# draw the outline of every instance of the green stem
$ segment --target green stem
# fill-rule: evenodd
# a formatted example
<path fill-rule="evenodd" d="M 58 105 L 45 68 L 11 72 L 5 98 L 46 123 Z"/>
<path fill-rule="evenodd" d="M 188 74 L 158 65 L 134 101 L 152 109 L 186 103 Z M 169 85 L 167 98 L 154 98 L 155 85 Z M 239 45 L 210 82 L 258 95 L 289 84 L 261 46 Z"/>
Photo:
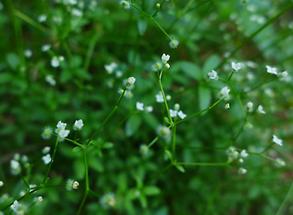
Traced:
<path fill-rule="evenodd" d="M 176 126 L 175 124 L 172 128 L 172 147 L 173 157 L 177 156 L 175 155 L 176 149 Z"/>
<path fill-rule="evenodd" d="M 83 159 L 85 171 L 85 189 L 83 197 L 78 210 L 77 213 L 77 215 L 80 215 L 82 212 L 82 210 L 86 201 L 90 190 L 89 177 L 88 166 L 87 153 L 86 149 L 83 149 Z"/>
<path fill-rule="evenodd" d="M 176 122 L 176 123 L 173 124 L 176 125 L 177 125 L 189 120 L 191 120 L 191 119 L 200 115 L 204 113 L 206 113 L 212 109 L 220 103 L 223 99 L 219 99 L 217 100 L 210 106 L 200 111 L 196 112 L 185 118 L 181 120 Z"/>
<path fill-rule="evenodd" d="M 58 146 L 59 142 L 59 139 L 57 135 L 56 140 L 53 153 L 51 161 L 48 168 L 46 176 L 43 181 L 43 184 L 46 184 L 48 182 L 49 176 L 52 166 L 53 163 L 55 159 Z"/>
<path fill-rule="evenodd" d="M 172 40 L 171 36 L 167 33 L 157 20 L 152 16 L 147 13 L 138 7 L 136 4 L 132 3 L 131 2 L 131 6 L 134 8 L 144 16 L 146 17 L 156 25 L 166 37 L 170 40 Z"/>
<path fill-rule="evenodd" d="M 227 161 L 225 162 L 177 162 L 178 165 L 187 166 L 226 166 L 230 164 L 231 163 Z"/>
<path fill-rule="evenodd" d="M 174 123 L 173 122 L 172 118 L 170 114 L 170 111 L 166 97 L 163 87 L 162 82 L 162 78 L 163 70 L 160 71 L 162 72 L 160 72 L 158 80 L 161 93 L 163 97 L 165 108 L 167 112 L 167 117 L 168 115 L 169 122 L 171 125 L 172 127 Z"/>

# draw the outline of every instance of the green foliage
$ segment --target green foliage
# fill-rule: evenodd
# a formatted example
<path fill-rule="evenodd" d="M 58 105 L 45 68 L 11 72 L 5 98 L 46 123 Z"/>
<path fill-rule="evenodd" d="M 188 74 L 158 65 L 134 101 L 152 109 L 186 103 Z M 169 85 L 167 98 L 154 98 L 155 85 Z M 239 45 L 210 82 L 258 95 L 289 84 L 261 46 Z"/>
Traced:
<path fill-rule="evenodd" d="M 0 0 L 0 99 L 0 140 L 0 214 L 131 214 L 159 215 L 176 214 L 240 214 L 260 214 L 273 215 L 292 214 L 292 189 L 293 91 L 292 71 L 293 65 L 292 16 L 293 0 L 287 0 L 233 0 L 227 1 L 205 0 L 133 0 L 129 1 L 107 0 L 32 0 L 25 3 L 19 0 Z M 58 121 L 66 122 L 67 126 L 55 129 Z M 84 125 L 80 130 L 76 124 L 78 119 L 82 119 Z M 239 72 L 232 64 L 239 63 Z"/>

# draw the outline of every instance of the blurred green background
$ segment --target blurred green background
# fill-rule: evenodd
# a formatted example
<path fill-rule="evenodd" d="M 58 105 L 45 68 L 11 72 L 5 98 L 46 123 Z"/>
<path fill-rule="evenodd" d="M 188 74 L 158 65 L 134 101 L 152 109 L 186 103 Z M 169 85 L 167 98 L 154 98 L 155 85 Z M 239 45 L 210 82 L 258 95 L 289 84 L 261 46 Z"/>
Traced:
<path fill-rule="evenodd" d="M 76 119 L 83 119 L 85 125 L 81 132 L 71 131 L 70 138 L 84 143 L 90 139 L 95 143 L 88 152 L 90 186 L 94 192 L 88 197 L 82 214 L 149 214 L 153 215 L 222 214 L 228 215 L 263 214 L 268 215 L 293 214 L 292 201 L 293 191 L 289 189 L 292 183 L 293 97 L 293 80 L 283 81 L 266 72 L 266 65 L 274 66 L 292 76 L 293 58 L 293 0 L 229 0 L 225 1 L 207 0 L 139 0 L 133 1 L 129 9 L 123 8 L 119 1 L 109 0 L 51 0 L 0 0 L 0 7 L 0 149 L 0 178 L 5 184 L 0 190 L 0 211 L 11 201 L 18 198 L 20 192 L 26 189 L 25 181 L 31 184 L 40 184 L 48 166 L 42 162 L 42 149 L 46 146 L 54 146 L 55 138 L 43 139 L 41 135 L 45 126 L 54 129 L 59 120 L 72 125 Z M 164 91 L 172 97 L 169 104 L 172 109 L 176 102 L 188 116 L 210 106 L 216 100 L 223 83 L 208 80 L 207 73 L 216 68 L 221 78 L 226 79 L 231 71 L 230 64 L 232 60 L 245 63 L 245 68 L 234 74 L 228 84 L 231 89 L 230 110 L 225 110 L 223 101 L 213 109 L 193 119 L 178 125 L 176 160 L 187 162 L 223 162 L 227 160 L 226 150 L 232 145 L 238 148 L 257 152 L 270 146 L 272 134 L 277 134 L 285 141 L 282 147 L 274 145 L 263 156 L 249 155 L 244 164 L 248 174 L 242 175 L 238 174 L 239 164 L 235 163 L 224 166 L 187 166 L 183 172 L 169 165 L 168 153 L 171 149 L 170 143 L 161 138 L 150 148 L 144 147 L 156 137 L 158 127 L 164 124 L 165 110 L 163 104 L 157 103 L 155 97 L 160 89 L 152 66 L 163 53 L 169 54 L 171 68 L 163 76 Z M 61 142 L 50 175 L 53 186 L 33 194 L 21 201 L 28 206 L 26 214 L 75 214 L 82 199 L 85 172 L 81 151 L 66 142 Z M 99 134 L 93 136 L 115 104 L 119 96 L 118 90 L 123 87 L 123 80 L 132 75 L 137 79 L 131 97 L 123 99 L 117 111 Z M 16 153 L 28 156 L 28 164 L 22 166 L 22 173 L 17 176 L 11 175 L 9 163 Z M 255 112 L 247 114 L 244 105 L 249 101 L 264 107 L 267 113 L 262 115 Z M 136 111 L 136 101 L 153 106 L 154 111 L 150 113 Z M 65 185 L 69 178 L 80 181 L 79 190 L 67 191 Z M 113 62 L 119 66 L 112 74 L 106 73 L 105 66 Z M 178 49 L 170 49 L 168 36 L 179 41 Z M 31 206 L 33 198 L 40 194 L 45 198 L 41 204 Z M 58 67 L 52 67 L 52 60 L 57 56 L 65 57 Z M 278 158 L 285 161 L 286 165 L 281 167 L 275 164 Z M 107 198 L 114 198 L 114 206 L 108 204 Z M 10 214 L 12 210 L 6 209 L 3 214 Z"/>

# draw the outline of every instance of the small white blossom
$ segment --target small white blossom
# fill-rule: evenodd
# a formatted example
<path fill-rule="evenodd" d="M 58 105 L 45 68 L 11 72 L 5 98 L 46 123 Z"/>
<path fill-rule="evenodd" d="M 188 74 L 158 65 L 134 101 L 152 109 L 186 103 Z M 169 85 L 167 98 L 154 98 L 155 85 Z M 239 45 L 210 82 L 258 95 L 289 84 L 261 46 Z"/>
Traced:
<path fill-rule="evenodd" d="M 235 160 L 238 159 L 239 155 L 239 153 L 236 149 L 236 148 L 231 146 L 231 147 L 228 148 L 226 152 L 228 157 L 228 159 L 230 162 Z"/>
<path fill-rule="evenodd" d="M 161 92 L 158 92 L 155 97 L 156 98 L 156 102 L 161 103 L 165 102 L 164 101 L 164 100 L 163 96 Z"/>
<path fill-rule="evenodd" d="M 47 21 L 47 16 L 45 14 L 41 14 L 43 15 L 38 16 L 38 22 L 43 23 Z"/>
<path fill-rule="evenodd" d="M 157 62 L 153 65 L 152 66 L 152 70 L 156 72 L 156 71 L 160 71 L 161 70 L 163 66 L 161 62 Z"/>
<path fill-rule="evenodd" d="M 243 68 L 243 63 L 237 62 L 231 62 L 231 66 L 233 70 L 237 72 L 238 71 Z"/>
<path fill-rule="evenodd" d="M 126 81 L 126 85 L 127 89 L 131 89 L 134 85 L 136 81 L 137 80 L 133 77 L 129 77 Z"/>
<path fill-rule="evenodd" d="M 51 155 L 49 154 L 45 154 L 47 155 L 42 156 L 42 159 L 45 165 L 49 165 L 47 164 L 51 163 L 52 159 L 51 160 Z"/>
<path fill-rule="evenodd" d="M 174 49 L 178 47 L 179 43 L 179 41 L 175 39 L 172 39 L 169 43 L 170 48 Z"/>
<path fill-rule="evenodd" d="M 266 113 L 262 105 L 259 105 L 257 108 L 257 112 L 261 114 L 266 114 Z"/>
<path fill-rule="evenodd" d="M 74 122 L 74 124 L 73 129 L 76 130 L 81 130 L 84 125 L 83 120 L 81 119 L 77 120 Z"/>
<path fill-rule="evenodd" d="M 239 174 L 243 175 L 247 173 L 247 169 L 241 167 L 241 169 L 240 167 L 238 171 L 239 173 Z"/>
<path fill-rule="evenodd" d="M 246 105 L 248 112 L 252 112 L 253 110 L 253 106 L 254 106 L 253 102 L 249 101 L 249 103 L 248 101 Z"/>
<path fill-rule="evenodd" d="M 144 111 L 144 104 L 141 102 L 136 102 L 136 109 L 139 111 Z"/>
<path fill-rule="evenodd" d="M 108 74 L 112 74 L 115 69 L 117 68 L 117 64 L 114 62 L 111 63 L 104 66 L 106 71 L 107 71 Z"/>
<path fill-rule="evenodd" d="M 100 200 L 100 205 L 101 203 L 102 207 L 107 208 L 111 208 L 115 207 L 116 203 L 116 199 L 114 194 L 112 193 L 108 193 L 104 195 L 103 195 Z"/>
<path fill-rule="evenodd" d="M 48 146 L 47 146 L 43 148 L 42 153 L 44 154 L 48 154 L 49 153 L 51 148 Z"/>
<path fill-rule="evenodd" d="M 21 208 L 21 205 L 16 199 L 10 207 L 12 211 L 16 214 L 19 214 L 19 212 Z"/>
<path fill-rule="evenodd" d="M 63 129 L 58 132 L 58 136 L 62 142 L 62 140 L 63 140 L 69 135 L 70 131 L 70 130 Z"/>
<path fill-rule="evenodd" d="M 145 108 L 146 112 L 152 112 L 153 111 L 153 107 L 152 106 L 148 106 Z"/>
<path fill-rule="evenodd" d="M 0 181 L 0 187 L 3 187 L 4 186 L 4 182 L 2 181 Z"/>
<path fill-rule="evenodd" d="M 278 75 L 278 71 L 276 67 L 272 67 L 267 65 L 266 67 L 267 73 L 273 74 L 274 75 Z"/>
<path fill-rule="evenodd" d="M 37 203 L 43 202 L 43 197 L 42 196 L 38 196 L 34 198 L 34 201 Z"/>
<path fill-rule="evenodd" d="M 281 81 L 289 82 L 291 79 L 291 78 L 288 73 L 287 71 L 284 71 L 280 73 L 279 76 Z"/>
<path fill-rule="evenodd" d="M 60 66 L 60 61 L 58 57 L 56 56 L 54 56 L 51 60 L 51 66 L 54 68 L 56 68 Z"/>
<path fill-rule="evenodd" d="M 53 76 L 54 75 L 46 75 L 45 79 L 47 83 L 48 83 L 52 86 L 55 86 L 56 84 L 56 82 Z"/>
<path fill-rule="evenodd" d="M 171 109 L 170 110 L 170 116 L 173 118 L 177 117 L 178 111 Z"/>
<path fill-rule="evenodd" d="M 215 70 L 213 70 L 209 72 L 208 75 L 209 79 L 214 80 L 218 80 L 219 79 L 218 74 Z"/>
<path fill-rule="evenodd" d="M 169 141 L 171 136 L 171 132 L 170 128 L 169 128 L 165 126 L 159 126 L 158 131 L 157 129 L 159 136 L 160 136 L 164 138 L 167 142 Z"/>
<path fill-rule="evenodd" d="M 248 157 L 248 154 L 246 150 L 245 149 L 240 152 L 240 157 L 244 158 Z"/>
<path fill-rule="evenodd" d="M 42 46 L 41 49 L 43 52 L 47 52 L 48 51 L 51 49 L 51 45 L 47 44 L 46 44 Z"/>
<path fill-rule="evenodd" d="M 32 51 L 30 49 L 26 49 L 24 52 L 25 57 L 27 58 L 31 58 L 32 56 Z"/>
<path fill-rule="evenodd" d="M 130 5 L 131 6 L 129 1 L 125 0 L 121 0 L 123 1 L 120 1 L 120 5 L 125 9 L 130 9 Z"/>
<path fill-rule="evenodd" d="M 178 112 L 178 116 L 181 120 L 182 119 L 186 118 L 186 114 L 182 111 L 181 110 Z"/>
<path fill-rule="evenodd" d="M 15 160 L 11 160 L 10 162 L 10 166 L 11 172 L 13 175 L 17 175 L 20 174 L 21 170 L 21 167 L 19 161 L 18 161 L 14 159 Z"/>
<path fill-rule="evenodd" d="M 226 109 L 230 109 L 230 104 L 228 103 L 226 103 L 224 107 Z"/>
<path fill-rule="evenodd" d="M 56 126 L 56 130 L 63 130 L 66 128 L 67 124 L 62 122 L 63 121 L 58 121 L 57 125 Z M 56 132 L 57 132 L 58 131 L 56 131 Z"/>
<path fill-rule="evenodd" d="M 282 146 L 283 144 L 283 140 L 279 138 L 275 135 L 273 135 L 272 140 L 275 144 Z"/>
<path fill-rule="evenodd" d="M 286 162 L 283 160 L 279 158 L 278 158 L 275 160 L 276 164 L 277 167 L 281 167 L 286 166 Z"/>
<path fill-rule="evenodd" d="M 170 57 L 170 55 L 163 53 L 161 57 L 162 62 L 165 64 L 169 61 Z"/>
<path fill-rule="evenodd" d="M 79 182 L 77 181 L 73 181 L 72 186 L 73 189 L 76 190 L 79 188 Z"/>
<path fill-rule="evenodd" d="M 220 91 L 220 97 L 224 99 L 225 100 L 229 100 L 230 98 L 230 94 L 229 96 L 230 90 L 226 85 L 225 87 L 223 87 Z"/>

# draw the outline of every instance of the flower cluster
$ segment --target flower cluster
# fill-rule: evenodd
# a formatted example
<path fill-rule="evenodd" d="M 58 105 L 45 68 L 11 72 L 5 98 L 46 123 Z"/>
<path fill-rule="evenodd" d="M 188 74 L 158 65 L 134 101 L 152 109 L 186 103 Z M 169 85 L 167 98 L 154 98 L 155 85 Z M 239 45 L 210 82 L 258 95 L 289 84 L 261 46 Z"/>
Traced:
<path fill-rule="evenodd" d="M 170 116 L 173 118 L 180 117 L 178 118 L 182 119 L 186 118 L 186 114 L 181 110 L 180 111 L 180 106 L 179 104 L 175 104 L 174 107 L 174 109 L 170 109 Z"/>
<path fill-rule="evenodd" d="M 159 71 L 163 69 L 164 68 L 168 69 L 170 68 L 170 64 L 168 62 L 170 59 L 170 55 L 163 53 L 161 57 L 161 62 L 156 62 L 153 66 L 153 70 L 155 71 Z"/>
<path fill-rule="evenodd" d="M 49 165 L 47 164 L 51 163 L 52 159 L 50 153 L 49 155 L 50 151 L 50 147 L 48 146 L 47 146 L 43 148 L 42 152 L 43 154 L 42 159 L 45 165 Z"/>

